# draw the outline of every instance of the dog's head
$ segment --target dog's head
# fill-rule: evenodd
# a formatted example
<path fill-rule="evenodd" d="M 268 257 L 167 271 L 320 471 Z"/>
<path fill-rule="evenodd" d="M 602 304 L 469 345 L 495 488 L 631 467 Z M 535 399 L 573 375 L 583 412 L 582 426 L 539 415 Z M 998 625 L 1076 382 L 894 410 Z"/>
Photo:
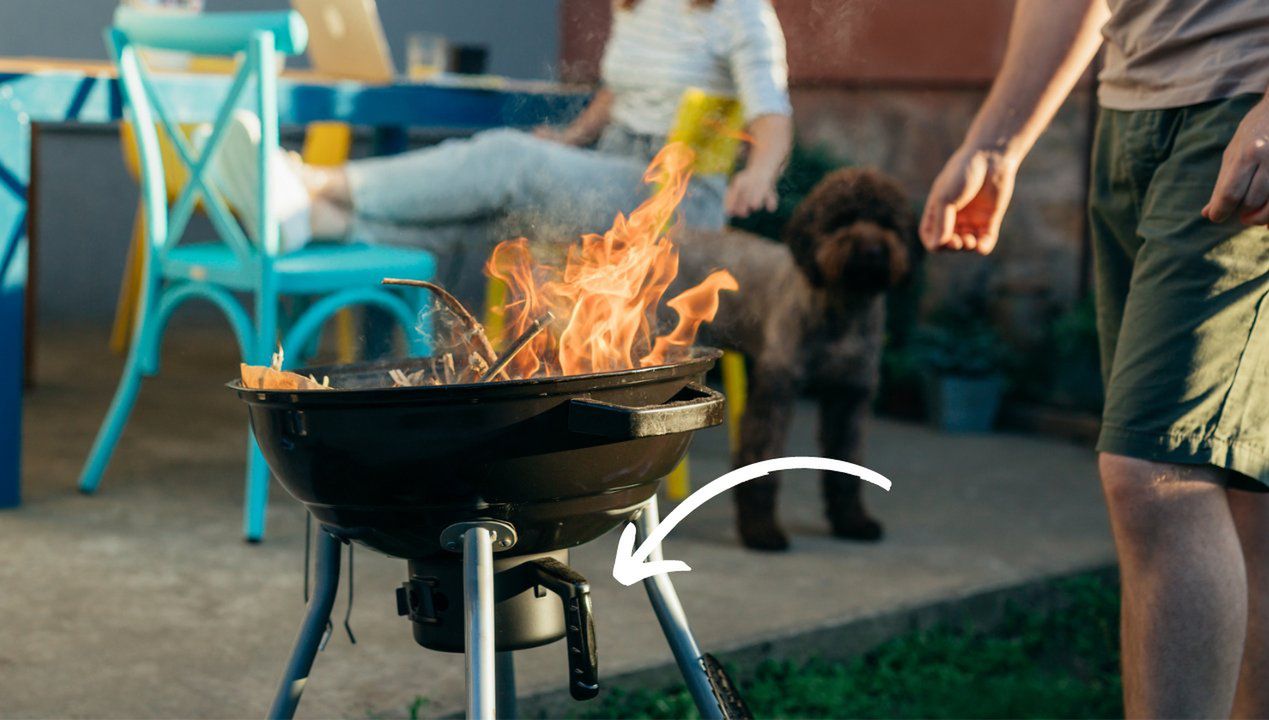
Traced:
<path fill-rule="evenodd" d="M 814 286 L 857 294 L 877 294 L 902 281 L 909 272 L 909 241 L 914 218 L 905 194 L 896 182 L 875 170 L 851 168 L 837 171 L 822 179 L 797 208 L 784 233 L 784 237 L 801 269 Z"/>

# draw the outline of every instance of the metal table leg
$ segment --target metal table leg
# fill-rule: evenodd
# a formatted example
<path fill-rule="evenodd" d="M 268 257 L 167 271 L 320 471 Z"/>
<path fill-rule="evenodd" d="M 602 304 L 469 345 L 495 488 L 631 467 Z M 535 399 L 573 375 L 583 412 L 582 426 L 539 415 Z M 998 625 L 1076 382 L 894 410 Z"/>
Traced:
<path fill-rule="evenodd" d="M 279 688 L 268 715 L 271 720 L 288 720 L 293 717 L 323 637 L 327 629 L 339 582 L 342 542 L 330 534 L 323 527 L 318 530 L 316 548 L 316 579 L 313 593 Z"/>
<path fill-rule="evenodd" d="M 496 652 L 495 658 L 496 674 L 496 715 L 501 720 L 515 720 L 518 716 L 518 712 L 516 700 L 516 684 L 514 666 L 514 656 L 512 651 Z"/>
<path fill-rule="evenodd" d="M 493 565 L 493 532 L 482 527 L 474 527 L 463 533 L 463 572 L 464 614 L 466 633 L 466 661 L 467 717 L 471 720 L 495 720 L 495 662 L 493 614 L 494 610 Z"/>
<path fill-rule="evenodd" d="M 715 696 L 702 662 L 702 654 L 692 634 L 676 592 L 667 574 L 658 574 L 649 577 L 643 581 L 647 594 L 688 689 L 702 717 L 711 720 L 722 720 L 724 715 Z M 659 523 L 659 512 L 655 495 L 648 502 L 635 521 L 638 534 L 637 544 L 643 542 Z M 658 546 L 650 555 L 649 560 L 655 562 L 663 559 L 661 550 Z"/>

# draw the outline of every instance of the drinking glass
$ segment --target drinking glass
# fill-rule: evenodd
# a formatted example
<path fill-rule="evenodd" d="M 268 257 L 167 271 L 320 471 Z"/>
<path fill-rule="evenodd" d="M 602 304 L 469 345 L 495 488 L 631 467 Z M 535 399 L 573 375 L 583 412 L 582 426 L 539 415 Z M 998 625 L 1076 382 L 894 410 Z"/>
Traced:
<path fill-rule="evenodd" d="M 412 33 L 407 36 L 406 43 L 406 61 L 408 77 L 412 80 L 422 80 L 447 70 L 448 50 L 448 45 L 444 37 L 428 33 Z"/>

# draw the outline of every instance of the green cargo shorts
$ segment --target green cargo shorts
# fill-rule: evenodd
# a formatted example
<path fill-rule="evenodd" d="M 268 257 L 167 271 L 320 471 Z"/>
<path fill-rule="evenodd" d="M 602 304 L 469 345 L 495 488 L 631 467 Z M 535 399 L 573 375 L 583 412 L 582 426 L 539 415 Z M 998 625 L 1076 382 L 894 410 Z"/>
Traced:
<path fill-rule="evenodd" d="M 1269 229 L 1245 227 L 1236 220 L 1214 225 L 1199 214 L 1211 195 L 1225 149 L 1242 118 L 1262 96 L 1246 95 L 1182 108 L 1141 111 L 1102 110 L 1095 136 L 1090 209 L 1102 370 L 1107 392 L 1098 451 L 1163 462 L 1212 465 L 1237 472 L 1231 486 L 1263 490 L 1269 485 L 1269 306 Z"/>

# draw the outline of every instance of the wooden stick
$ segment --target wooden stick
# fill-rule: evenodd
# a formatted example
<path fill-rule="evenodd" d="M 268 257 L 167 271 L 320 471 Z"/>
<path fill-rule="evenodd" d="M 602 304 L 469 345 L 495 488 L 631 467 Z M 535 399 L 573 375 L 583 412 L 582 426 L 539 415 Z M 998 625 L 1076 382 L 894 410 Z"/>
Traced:
<path fill-rule="evenodd" d="M 444 380 L 446 384 L 454 384 L 457 380 L 457 375 L 454 361 L 452 353 L 446 353 L 442 358 L 442 365 L 444 372 Z"/>
<path fill-rule="evenodd" d="M 494 366 L 480 378 L 482 382 L 491 380 L 499 374 L 505 375 L 504 370 L 513 358 L 523 349 L 554 320 L 553 314 L 549 312 L 533 321 L 523 334 L 516 339 Z"/>
<path fill-rule="evenodd" d="M 383 278 L 381 284 L 417 287 L 427 289 L 433 293 L 463 321 L 477 338 L 478 347 L 488 364 L 492 366 L 497 364 L 498 356 L 487 336 L 482 325 L 467 309 L 460 301 L 446 290 L 438 285 L 427 281 L 397 278 Z"/>

